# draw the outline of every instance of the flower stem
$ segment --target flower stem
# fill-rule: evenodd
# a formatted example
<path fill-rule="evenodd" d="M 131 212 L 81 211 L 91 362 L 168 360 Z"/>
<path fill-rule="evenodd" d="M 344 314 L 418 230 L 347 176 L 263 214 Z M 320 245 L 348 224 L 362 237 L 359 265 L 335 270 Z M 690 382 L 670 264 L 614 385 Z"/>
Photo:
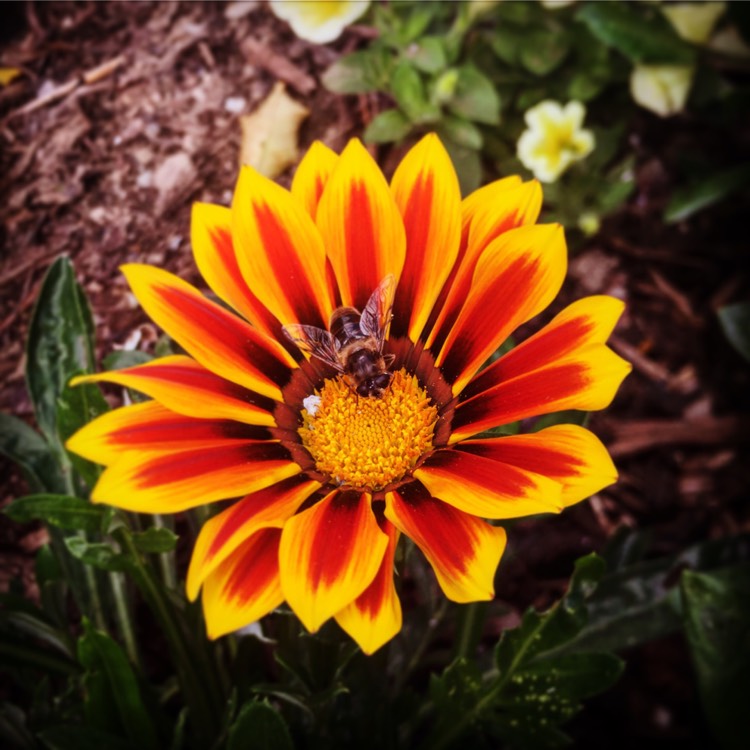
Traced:
<path fill-rule="evenodd" d="M 165 636 L 174 662 L 182 692 L 189 709 L 198 746 L 210 747 L 219 732 L 221 712 L 221 697 L 216 690 L 212 689 L 195 669 L 194 655 L 181 629 L 173 605 L 136 548 L 127 529 L 121 528 L 115 531 L 115 536 L 122 547 L 130 555 L 132 562 L 131 572 L 134 580 L 156 618 Z"/>

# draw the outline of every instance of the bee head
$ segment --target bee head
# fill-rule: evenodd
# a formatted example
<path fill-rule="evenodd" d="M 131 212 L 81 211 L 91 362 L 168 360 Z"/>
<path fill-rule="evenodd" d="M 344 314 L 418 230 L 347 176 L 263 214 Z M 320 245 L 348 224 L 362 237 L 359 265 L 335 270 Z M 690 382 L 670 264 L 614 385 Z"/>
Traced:
<path fill-rule="evenodd" d="M 361 382 L 357 387 L 357 393 L 362 396 L 372 396 L 378 398 L 382 397 L 383 393 L 388 387 L 393 375 L 389 372 L 382 372 Z"/>

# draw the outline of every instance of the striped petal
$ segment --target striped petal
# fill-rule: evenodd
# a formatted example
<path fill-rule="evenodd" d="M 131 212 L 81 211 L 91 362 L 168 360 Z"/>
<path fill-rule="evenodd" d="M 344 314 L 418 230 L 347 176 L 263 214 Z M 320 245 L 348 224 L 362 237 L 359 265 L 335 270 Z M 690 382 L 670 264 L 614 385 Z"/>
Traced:
<path fill-rule="evenodd" d="M 432 454 L 413 474 L 427 489 L 432 496 L 441 500 L 459 510 L 472 515 L 492 519 L 506 519 L 542 513 L 558 512 L 563 508 L 560 500 L 561 486 L 556 482 L 538 473 L 509 464 L 451 449 L 442 449 Z"/>
<path fill-rule="evenodd" d="M 156 400 L 169 409 L 184 415 L 199 418 L 223 418 L 254 425 L 275 426 L 275 421 L 272 413 L 276 402 L 267 396 L 262 396 L 215 374 L 190 358 L 182 355 L 175 355 L 130 368 L 77 377 L 71 380 L 71 385 L 94 382 L 109 382 L 139 391 Z"/>
<path fill-rule="evenodd" d="M 191 242 L 196 263 L 203 278 L 216 295 L 242 315 L 255 326 L 268 335 L 278 336 L 280 325 L 269 311 L 250 290 L 245 281 L 238 263 L 232 239 L 231 218 L 231 210 L 225 207 L 206 203 L 195 203 L 192 210 L 191 221 Z"/>
<path fill-rule="evenodd" d="M 269 486 L 300 472 L 300 466 L 291 460 L 287 450 L 279 443 L 267 441 L 246 441 L 237 441 L 231 446 L 222 445 L 214 448 L 181 451 L 166 455 L 152 452 L 128 452 L 121 455 L 119 460 L 104 471 L 92 493 L 92 502 L 112 504 L 121 509 L 152 513 L 172 513 L 218 500 L 242 496 Z"/>
<path fill-rule="evenodd" d="M 197 598 L 201 586 L 210 573 L 248 539 L 261 529 L 273 527 L 279 528 L 298 510 L 302 503 L 320 487 L 320 483 L 308 479 L 303 475 L 296 475 L 243 498 L 206 522 L 202 527 L 194 547 L 187 576 L 186 587 L 188 597 L 191 601 Z"/>
<path fill-rule="evenodd" d="M 541 191 L 536 189 L 533 183 L 522 183 L 519 177 L 507 177 L 479 189 L 463 200 L 461 208 L 462 220 L 462 232 L 458 259 L 438 299 L 437 308 L 439 309 L 427 340 L 429 346 L 439 350 L 469 295 L 478 258 L 489 243 L 503 232 L 522 226 L 532 225 L 536 220 L 539 212 L 535 207 L 536 198 L 541 199 Z M 483 229 L 478 235 L 475 229 L 470 243 L 470 235 L 476 222 Z"/>
<path fill-rule="evenodd" d="M 562 484 L 561 503 L 566 507 L 585 499 L 617 480 L 617 471 L 605 447 L 593 433 L 577 425 L 555 425 L 536 433 L 503 437 L 494 439 L 466 441 L 457 446 L 457 450 L 515 466 L 523 470 L 536 472 Z"/>
<path fill-rule="evenodd" d="M 122 267 L 133 292 L 150 318 L 200 363 L 219 376 L 271 398 L 281 398 L 280 387 L 288 381 L 295 362 L 282 346 L 225 309 L 202 296 L 194 287 L 170 273 L 154 267 L 132 264 Z"/>
<path fill-rule="evenodd" d="M 402 623 L 402 611 L 394 583 L 394 559 L 399 536 L 397 529 L 385 520 L 381 527 L 388 537 L 388 545 L 379 569 L 373 581 L 361 595 L 335 616 L 337 622 L 357 643 L 365 654 L 371 655 L 400 631 Z"/>
<path fill-rule="evenodd" d="M 300 162 L 294 176 L 291 187 L 291 194 L 307 211 L 311 218 L 315 219 L 319 202 L 325 186 L 339 159 L 338 155 L 329 148 L 319 141 L 314 141 Z"/>
<path fill-rule="evenodd" d="M 460 220 L 460 191 L 456 174 L 449 156 L 436 135 L 430 133 L 409 151 L 396 170 L 390 186 L 405 226 L 407 249 L 405 264 L 394 306 L 393 333 L 398 334 L 406 333 L 412 341 L 416 341 L 425 325 L 439 293 L 451 270 L 458 255 L 461 231 Z"/>
<path fill-rule="evenodd" d="M 342 303 L 362 309 L 373 291 L 386 275 L 391 274 L 398 280 L 404 264 L 406 243 L 403 222 L 389 187 L 376 163 L 358 140 L 352 139 L 344 150 L 323 192 L 318 208 L 316 220 L 338 284 Z"/>
<path fill-rule="evenodd" d="M 494 576 L 506 543 L 506 531 L 454 508 L 430 496 L 423 487 L 413 483 L 386 495 L 386 516 L 421 549 L 433 568 L 440 586 L 447 597 L 455 602 L 467 602 L 492 599 L 494 595 Z"/>
<path fill-rule="evenodd" d="M 559 225 L 533 225 L 506 232 L 488 246 L 477 262 L 471 291 L 437 358 L 437 363 L 447 381 L 452 384 L 454 394 L 458 394 L 489 356 L 507 337 L 514 329 L 544 309 L 558 293 L 566 272 L 566 249 L 563 231 Z"/>
<path fill-rule="evenodd" d="M 152 401 L 116 409 L 106 413 L 89 423 L 73 435 L 66 443 L 66 447 L 73 452 L 99 464 L 108 465 L 116 462 L 124 451 L 145 451 L 160 453 L 233 445 L 239 440 L 253 440 L 268 439 L 270 435 L 266 429 L 226 420 L 196 419 L 175 413 Z"/>
<path fill-rule="evenodd" d="M 454 443 L 488 429 L 518 420 L 562 410 L 572 409 L 588 411 L 602 409 L 610 404 L 620 384 L 631 369 L 631 365 L 602 344 L 594 344 L 583 348 L 560 360 L 501 382 L 459 404 L 453 418 L 450 442 Z"/>
<path fill-rule="evenodd" d="M 204 584 L 202 602 L 208 637 L 214 639 L 243 627 L 259 619 L 283 603 L 283 595 L 281 591 L 278 560 L 278 550 L 281 531 L 276 528 L 266 528 L 260 530 L 246 541 L 210 573 Z"/>
<path fill-rule="evenodd" d="M 308 630 L 314 633 L 329 618 L 343 609 L 361 595 L 374 579 L 379 569 L 388 544 L 388 536 L 381 531 L 370 507 L 370 496 L 365 493 L 335 490 L 317 504 L 290 519 L 284 526 L 279 553 L 282 587 L 286 600 Z"/>
<path fill-rule="evenodd" d="M 248 166 L 242 166 L 232 205 L 232 235 L 237 254 L 238 263 L 247 285 L 257 297 L 282 324 L 302 323 L 324 327 L 334 307 L 326 276 L 326 252 L 318 231 L 311 217 L 289 192 Z"/>
<path fill-rule="evenodd" d="M 467 385 L 462 394 L 464 400 L 498 384 L 568 356 L 577 350 L 593 344 L 604 344 L 624 311 L 624 303 L 616 298 L 602 295 L 584 298 L 569 305 L 541 330 L 483 370 Z"/>

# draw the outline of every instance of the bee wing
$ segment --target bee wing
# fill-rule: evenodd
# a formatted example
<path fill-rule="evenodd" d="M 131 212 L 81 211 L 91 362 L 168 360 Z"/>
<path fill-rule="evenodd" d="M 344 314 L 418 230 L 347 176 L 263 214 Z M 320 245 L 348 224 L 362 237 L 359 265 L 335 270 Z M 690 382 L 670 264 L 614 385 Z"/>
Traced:
<path fill-rule="evenodd" d="M 379 350 L 381 351 L 391 322 L 393 302 L 396 285 L 394 275 L 388 274 L 379 284 L 370 297 L 361 315 L 359 327 L 365 335 L 374 337 L 378 343 Z"/>
<path fill-rule="evenodd" d="M 298 346 L 301 350 L 309 353 L 332 367 L 339 372 L 343 372 L 343 368 L 339 360 L 335 338 L 329 332 L 314 326 L 297 324 L 282 325 L 282 330 L 288 339 Z"/>

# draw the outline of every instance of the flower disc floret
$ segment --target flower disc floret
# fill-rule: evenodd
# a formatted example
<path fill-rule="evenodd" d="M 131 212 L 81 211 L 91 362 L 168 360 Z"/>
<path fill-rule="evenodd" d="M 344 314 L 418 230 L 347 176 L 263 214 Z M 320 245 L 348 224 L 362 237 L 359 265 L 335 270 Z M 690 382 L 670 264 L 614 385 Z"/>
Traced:
<path fill-rule="evenodd" d="M 338 484 L 375 491 L 401 479 L 414 467 L 419 458 L 432 449 L 434 428 L 438 416 L 437 411 L 416 377 L 402 369 L 394 374 L 391 384 L 381 398 L 358 396 L 343 376 L 327 380 L 319 392 L 319 402 L 314 410 L 303 409 L 303 424 L 299 431 L 303 444 L 314 458 L 318 470 L 329 476 Z"/>

